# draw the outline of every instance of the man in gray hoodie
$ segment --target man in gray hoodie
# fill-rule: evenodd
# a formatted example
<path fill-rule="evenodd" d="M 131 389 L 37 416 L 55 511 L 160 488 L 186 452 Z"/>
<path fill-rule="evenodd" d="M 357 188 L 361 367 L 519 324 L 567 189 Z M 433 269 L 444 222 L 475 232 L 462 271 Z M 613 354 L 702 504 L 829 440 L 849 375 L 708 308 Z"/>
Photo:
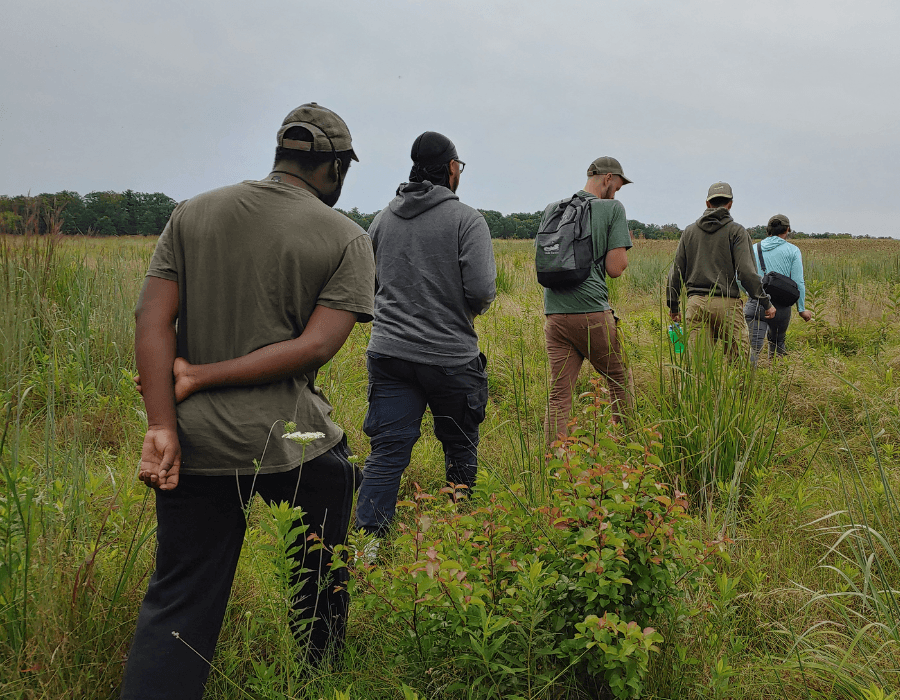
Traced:
<path fill-rule="evenodd" d="M 671 320 L 681 322 L 679 299 L 682 287 L 686 287 L 688 299 L 685 320 L 691 346 L 704 328 L 711 342 L 723 341 L 726 354 L 733 357 L 749 354 L 749 339 L 744 317 L 738 282 L 765 311 L 765 318 L 773 318 L 775 310 L 763 288 L 752 254 L 750 237 L 746 229 L 732 219 L 730 212 L 733 202 L 732 188 L 726 182 L 715 182 L 708 190 L 706 210 L 698 220 L 686 228 L 679 241 L 672 270 L 668 281 L 667 298 Z"/>
<path fill-rule="evenodd" d="M 410 182 L 401 184 L 394 199 L 376 217 L 369 228 L 376 259 L 376 290 L 374 319 L 367 355 L 369 405 L 363 428 L 372 443 L 357 501 L 356 526 L 370 533 L 383 535 L 393 519 L 401 477 L 410 460 L 426 407 L 432 408 L 435 436 L 443 443 L 447 484 L 474 487 L 480 424 L 484 419 L 487 396 L 486 358 L 479 350 L 473 319 L 487 311 L 495 296 L 496 271 L 490 233 L 482 214 L 461 202 L 455 193 L 465 164 L 459 160 L 455 146 L 445 135 L 428 131 L 417 137 L 412 147 Z"/>

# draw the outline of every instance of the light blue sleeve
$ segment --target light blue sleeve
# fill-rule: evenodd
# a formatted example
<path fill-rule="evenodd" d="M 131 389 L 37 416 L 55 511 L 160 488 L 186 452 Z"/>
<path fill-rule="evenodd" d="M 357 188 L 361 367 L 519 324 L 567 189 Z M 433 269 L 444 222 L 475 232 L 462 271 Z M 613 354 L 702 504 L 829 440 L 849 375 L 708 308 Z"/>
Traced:
<path fill-rule="evenodd" d="M 799 294 L 799 298 L 797 302 L 797 308 L 799 312 L 805 311 L 805 286 L 802 259 L 802 255 L 800 249 L 794 246 L 794 254 L 791 263 L 790 277 L 797 283 Z"/>

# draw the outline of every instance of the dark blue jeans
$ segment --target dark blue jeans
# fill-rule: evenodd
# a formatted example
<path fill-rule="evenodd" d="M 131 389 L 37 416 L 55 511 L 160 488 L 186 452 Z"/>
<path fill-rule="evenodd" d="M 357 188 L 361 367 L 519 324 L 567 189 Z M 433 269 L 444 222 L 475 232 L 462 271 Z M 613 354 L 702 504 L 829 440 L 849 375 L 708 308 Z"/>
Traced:
<path fill-rule="evenodd" d="M 296 581 L 302 586 L 293 604 L 298 621 L 315 619 L 298 639 L 310 663 L 317 663 L 325 653 L 339 650 L 343 641 L 349 601 L 346 568 L 330 573 L 333 546 L 345 543 L 358 476 L 356 468 L 348 461 L 349 451 L 344 440 L 328 452 L 292 470 L 274 474 L 235 476 L 182 475 L 174 491 L 156 491 L 157 531 L 156 570 L 152 576 L 138 616 L 137 626 L 122 682 L 121 697 L 129 700 L 200 699 L 210 670 L 210 664 L 223 621 L 246 528 L 244 506 L 257 492 L 267 502 L 289 502 L 303 509 L 309 530 L 297 540 L 299 567 Z M 326 546 L 307 550 L 306 536 L 316 533 Z"/>
<path fill-rule="evenodd" d="M 786 355 L 785 337 L 791 318 L 791 307 L 776 307 L 776 313 L 773 319 L 766 319 L 764 315 L 765 311 L 756 299 L 749 299 L 745 305 L 744 310 L 745 319 L 748 325 L 750 343 L 751 347 L 751 360 L 753 364 L 757 363 L 760 352 L 768 339 L 770 359 L 774 354 Z"/>
<path fill-rule="evenodd" d="M 479 427 L 484 419 L 488 392 L 485 355 L 481 354 L 466 364 L 450 367 L 422 364 L 368 352 L 367 363 L 369 375 L 368 398 L 369 404 L 363 430 L 371 441 L 371 453 L 366 461 L 357 502 L 356 526 L 370 533 L 384 534 L 393 519 L 402 474 L 409 464 L 412 450 L 421 433 L 421 423 L 426 407 L 430 407 L 434 421 L 434 433 L 444 448 L 446 481 L 450 484 L 463 484 L 472 489 L 476 480 Z"/>

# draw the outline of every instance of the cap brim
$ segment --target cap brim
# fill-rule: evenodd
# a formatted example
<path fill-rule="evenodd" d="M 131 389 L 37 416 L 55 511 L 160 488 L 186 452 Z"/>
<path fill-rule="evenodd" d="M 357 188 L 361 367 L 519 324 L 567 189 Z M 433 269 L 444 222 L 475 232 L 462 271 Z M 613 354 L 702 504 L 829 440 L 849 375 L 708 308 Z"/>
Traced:
<path fill-rule="evenodd" d="M 359 162 L 359 159 L 356 154 L 353 148 L 351 148 L 350 151 L 352 160 Z"/>
<path fill-rule="evenodd" d="M 589 168 L 587 174 L 588 177 L 599 175 L 603 175 L 610 174 L 617 175 L 622 178 L 624 184 L 633 184 L 633 181 L 627 178 L 621 173 L 612 173 L 607 171 L 601 172 L 593 168 Z"/>

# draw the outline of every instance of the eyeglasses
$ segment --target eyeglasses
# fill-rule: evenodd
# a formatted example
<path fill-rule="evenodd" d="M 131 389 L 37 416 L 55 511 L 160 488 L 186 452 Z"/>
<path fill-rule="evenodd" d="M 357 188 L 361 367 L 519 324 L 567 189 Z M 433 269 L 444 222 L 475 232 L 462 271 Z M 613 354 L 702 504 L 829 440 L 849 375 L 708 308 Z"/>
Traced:
<path fill-rule="evenodd" d="M 463 161 L 456 159 L 457 164 L 458 163 L 459 167 L 459 171 L 461 174 L 464 170 L 466 164 Z"/>

